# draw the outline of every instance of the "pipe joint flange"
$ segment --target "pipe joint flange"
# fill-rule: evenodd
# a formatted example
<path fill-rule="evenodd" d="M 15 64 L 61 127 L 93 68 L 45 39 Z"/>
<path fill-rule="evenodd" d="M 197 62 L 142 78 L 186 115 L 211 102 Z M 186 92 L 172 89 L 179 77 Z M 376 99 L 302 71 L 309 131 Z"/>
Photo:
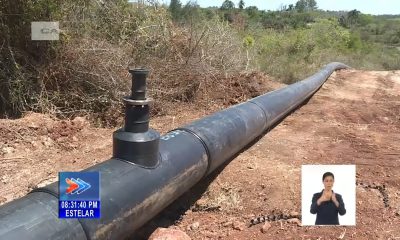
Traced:
<path fill-rule="evenodd" d="M 144 106 L 142 105 L 148 105 L 154 101 L 152 98 L 147 98 L 143 100 L 138 100 L 132 99 L 128 96 L 124 97 L 123 96 L 123 100 L 125 104 L 130 105 L 140 106 L 140 105 Z"/>
<path fill-rule="evenodd" d="M 134 132 L 128 132 L 123 129 L 119 129 L 113 133 L 113 158 L 121 159 L 144 167 L 150 168 L 154 168 L 158 165 L 160 161 L 159 142 L 160 138 L 160 134 L 156 131 L 152 129 L 148 129 L 148 131 L 144 132 L 132 133 Z"/>

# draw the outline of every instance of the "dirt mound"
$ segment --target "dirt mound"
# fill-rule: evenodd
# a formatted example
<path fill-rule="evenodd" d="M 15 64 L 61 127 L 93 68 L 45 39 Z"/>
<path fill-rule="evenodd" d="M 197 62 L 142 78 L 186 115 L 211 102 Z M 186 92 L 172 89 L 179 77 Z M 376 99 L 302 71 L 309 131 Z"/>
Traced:
<path fill-rule="evenodd" d="M 60 121 L 55 119 L 48 115 L 35 113 L 27 113 L 24 117 L 16 120 L 8 120 L 0 119 L 0 138 L 4 140 L 4 141 L 0 143 L 0 156 L 12 153 L 23 146 L 30 150 L 37 150 L 40 148 L 47 148 L 52 147 L 55 145 L 60 148 L 70 149 L 72 145 L 68 144 L 76 139 L 76 134 L 84 128 L 84 127 L 89 125 L 88 121 L 82 117 L 78 117 L 73 120 L 64 120 Z"/>
<path fill-rule="evenodd" d="M 58 171 L 70 169 L 77 170 L 94 163 L 92 157 L 86 162 L 77 162 L 85 153 L 91 153 L 96 154 L 96 147 L 102 148 L 104 144 L 110 144 L 110 138 L 108 134 L 104 134 L 107 130 L 92 128 L 86 119 L 79 117 L 72 120 L 58 120 L 48 115 L 33 113 L 28 113 L 22 118 L 14 120 L 0 119 L 0 137 L 3 141 L 0 142 L 0 204 L 16 198 L 22 196 L 34 188 L 47 184 L 56 180 Z M 86 143 L 88 140 L 95 145 L 88 147 Z M 21 184 L 13 185 L 15 179 Z M 101 156 L 105 159 L 105 155 Z"/>
<path fill-rule="evenodd" d="M 264 73 L 256 72 L 245 72 L 228 75 L 219 74 L 211 71 L 206 73 L 189 70 L 180 69 L 179 71 L 168 71 L 168 75 L 164 75 L 153 76 L 149 83 L 150 84 L 149 91 L 150 95 L 156 100 L 154 114 L 169 114 L 170 112 L 166 111 L 162 111 L 162 105 L 169 104 L 175 105 L 183 103 L 193 103 L 202 107 L 207 108 L 217 105 L 226 107 L 241 102 L 270 91 L 281 87 L 285 85 L 276 81 Z M 171 72 L 176 73 L 171 76 Z"/>
<path fill-rule="evenodd" d="M 171 70 L 165 71 L 165 74 L 152 75 L 149 81 L 149 94 L 155 101 L 152 110 L 152 116 L 172 115 L 178 107 L 182 105 L 192 104 L 201 109 L 209 109 L 213 111 L 217 110 L 245 101 L 249 99 L 284 86 L 286 85 L 276 81 L 264 73 L 258 72 L 245 72 L 227 75 L 215 73 L 211 70 L 207 72 L 198 71 L 186 68 L 173 71 Z"/>
<path fill-rule="evenodd" d="M 218 82 L 214 82 L 209 88 L 207 92 L 209 99 L 203 95 L 204 100 L 213 100 L 227 106 L 243 102 L 247 100 L 263 94 L 281 87 L 285 86 L 285 85 L 271 79 L 270 77 L 263 73 L 257 72 L 248 72 L 226 77 L 224 76 L 220 76 L 216 78 Z"/>

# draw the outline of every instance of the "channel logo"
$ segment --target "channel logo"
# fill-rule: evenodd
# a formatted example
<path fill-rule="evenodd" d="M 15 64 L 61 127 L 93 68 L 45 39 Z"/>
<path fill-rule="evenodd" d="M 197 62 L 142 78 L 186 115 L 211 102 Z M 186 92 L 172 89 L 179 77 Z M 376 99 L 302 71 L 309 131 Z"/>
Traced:
<path fill-rule="evenodd" d="M 99 187 L 99 172 L 59 172 L 59 184 L 60 200 L 100 200 Z"/>
<path fill-rule="evenodd" d="M 72 179 L 67 178 L 65 179 L 66 183 L 70 186 L 66 189 L 66 194 L 80 194 L 87 190 L 91 188 L 91 185 L 88 183 L 84 181 L 79 178 L 78 179 L 70 178 Z"/>
<path fill-rule="evenodd" d="M 100 172 L 60 172 L 59 175 L 59 218 L 100 218 L 100 208 L 101 204 L 100 199 Z"/>

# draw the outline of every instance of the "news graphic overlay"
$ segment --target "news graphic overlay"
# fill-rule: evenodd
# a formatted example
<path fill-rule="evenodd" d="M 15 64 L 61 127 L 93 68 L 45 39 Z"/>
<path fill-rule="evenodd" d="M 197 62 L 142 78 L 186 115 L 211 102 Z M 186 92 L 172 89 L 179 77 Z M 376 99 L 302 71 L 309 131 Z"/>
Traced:
<path fill-rule="evenodd" d="M 36 41 L 55 41 L 59 40 L 59 35 L 60 31 L 59 26 L 59 22 L 31 22 L 31 40 Z"/>
<path fill-rule="evenodd" d="M 100 197 L 99 188 L 100 176 L 99 172 L 59 172 L 59 190 L 60 194 L 59 203 L 59 218 L 100 218 Z"/>

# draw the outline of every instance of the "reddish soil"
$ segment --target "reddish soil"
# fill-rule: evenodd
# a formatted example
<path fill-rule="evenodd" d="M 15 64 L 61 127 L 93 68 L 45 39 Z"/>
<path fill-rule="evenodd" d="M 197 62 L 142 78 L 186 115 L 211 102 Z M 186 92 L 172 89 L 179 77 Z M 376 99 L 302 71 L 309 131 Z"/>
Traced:
<path fill-rule="evenodd" d="M 327 82 L 308 102 L 285 119 L 276 127 L 219 171 L 198 184 L 142 229 L 139 236 L 146 236 L 158 226 L 169 227 L 184 231 L 193 239 L 400 239 L 400 71 L 380 72 L 345 70 L 333 74 Z M 55 181 L 58 171 L 79 170 L 108 159 L 111 154 L 111 135 L 114 129 L 93 128 L 83 117 L 68 121 L 61 121 L 45 115 L 31 113 L 18 120 L 0 120 L 0 205 L 22 196 L 34 188 Z M 252 217 L 275 212 L 300 212 L 301 206 L 301 168 L 302 164 L 357 164 L 357 227 L 305 227 L 285 221 L 274 221 L 264 233 L 260 231 L 263 224 L 247 227 Z M 189 104 L 174 109 L 170 114 L 152 119 L 152 127 L 163 133 L 221 108 L 217 106 L 213 109 L 201 109 Z M 385 194 L 368 186 L 386 186 Z M 385 206 L 383 199 L 384 194 L 389 199 Z"/>

